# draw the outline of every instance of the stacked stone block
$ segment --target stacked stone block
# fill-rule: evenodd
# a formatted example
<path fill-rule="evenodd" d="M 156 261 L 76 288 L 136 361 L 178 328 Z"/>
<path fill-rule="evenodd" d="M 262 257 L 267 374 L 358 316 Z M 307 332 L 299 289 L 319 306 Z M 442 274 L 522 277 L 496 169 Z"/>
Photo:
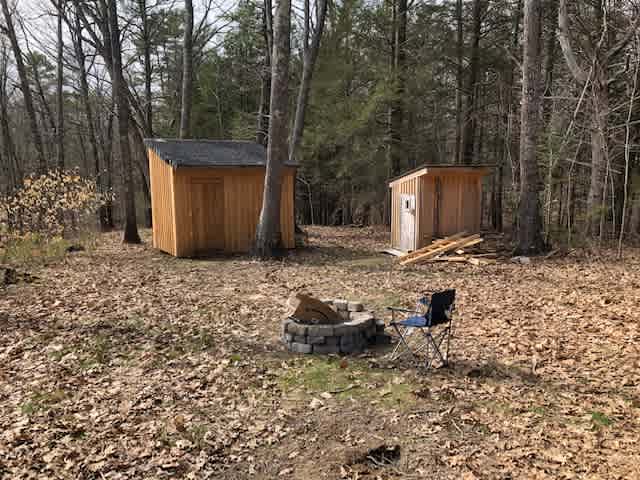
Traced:
<path fill-rule="evenodd" d="M 282 336 L 287 348 L 292 352 L 308 354 L 312 353 L 321 354 L 328 354 L 335 353 L 348 354 L 361 353 L 368 345 L 389 343 L 390 337 L 384 333 L 385 325 L 383 321 L 376 319 L 372 312 L 364 310 L 362 303 L 343 300 L 326 300 L 324 301 L 340 314 L 345 322 L 333 325 L 326 324 L 310 325 L 300 323 L 290 318 L 284 320 L 282 326 Z"/>

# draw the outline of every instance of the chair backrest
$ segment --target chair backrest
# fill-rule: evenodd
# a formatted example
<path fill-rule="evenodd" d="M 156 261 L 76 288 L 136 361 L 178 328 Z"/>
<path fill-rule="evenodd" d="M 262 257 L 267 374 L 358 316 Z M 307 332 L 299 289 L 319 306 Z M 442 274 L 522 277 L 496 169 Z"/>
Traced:
<path fill-rule="evenodd" d="M 427 320 L 430 325 L 434 325 L 449 322 L 450 318 L 449 314 L 453 309 L 455 302 L 455 295 L 456 291 L 454 289 L 444 290 L 444 291 L 435 293 L 431 296 L 431 300 L 428 311 L 426 315 Z"/>

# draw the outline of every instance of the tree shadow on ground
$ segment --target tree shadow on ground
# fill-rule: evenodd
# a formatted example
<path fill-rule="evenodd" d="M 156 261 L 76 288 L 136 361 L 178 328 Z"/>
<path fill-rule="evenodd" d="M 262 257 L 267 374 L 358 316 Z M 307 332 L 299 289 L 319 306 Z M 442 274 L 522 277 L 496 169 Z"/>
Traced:
<path fill-rule="evenodd" d="M 383 255 L 369 251 L 336 245 L 329 246 L 309 246 L 289 251 L 287 255 L 283 258 L 287 263 L 308 266 L 322 266 L 337 265 L 367 269 L 374 268 L 378 269 L 381 267 L 388 268 L 392 263 L 391 259 Z"/>

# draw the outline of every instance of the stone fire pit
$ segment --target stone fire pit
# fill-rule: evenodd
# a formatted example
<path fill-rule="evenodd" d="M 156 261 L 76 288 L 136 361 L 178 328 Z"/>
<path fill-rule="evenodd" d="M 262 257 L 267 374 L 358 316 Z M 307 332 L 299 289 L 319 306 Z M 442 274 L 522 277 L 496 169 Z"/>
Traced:
<path fill-rule="evenodd" d="M 324 306 L 320 308 L 320 301 L 305 296 L 297 295 L 298 307 L 291 316 L 283 321 L 282 326 L 283 340 L 288 349 L 293 352 L 307 354 L 327 354 L 334 353 L 349 354 L 360 353 L 369 346 L 377 344 L 388 344 L 391 338 L 384 333 L 385 325 L 382 320 L 377 320 L 372 312 L 364 309 L 363 303 L 339 299 L 333 300 L 322 300 Z M 316 303 L 311 305 L 305 303 L 306 310 L 302 307 L 299 299 L 304 298 L 305 302 Z"/>

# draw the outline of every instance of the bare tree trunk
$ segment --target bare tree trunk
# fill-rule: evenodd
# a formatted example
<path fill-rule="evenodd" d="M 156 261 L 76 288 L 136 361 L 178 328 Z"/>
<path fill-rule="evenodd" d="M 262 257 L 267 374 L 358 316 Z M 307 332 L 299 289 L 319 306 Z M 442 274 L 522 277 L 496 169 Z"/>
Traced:
<path fill-rule="evenodd" d="M 129 139 L 129 125 L 130 115 L 127 89 L 123 75 L 119 24 L 118 26 L 117 0 L 108 0 L 108 12 L 113 70 L 112 87 L 117 118 L 118 141 L 123 170 L 124 190 L 125 223 L 123 239 L 124 243 L 140 243 L 140 238 L 138 233 L 136 215 L 131 151 Z"/>
<path fill-rule="evenodd" d="M 393 23 L 394 33 L 394 43 L 392 65 L 393 96 L 389 107 L 387 137 L 387 160 L 390 172 L 390 177 L 394 177 L 400 174 L 401 166 L 401 161 L 404 156 L 404 137 L 403 132 L 404 110 L 404 100 L 406 77 L 407 10 L 408 6 L 407 0 L 395 0 L 394 5 L 394 19 Z"/>
<path fill-rule="evenodd" d="M 98 149 L 98 145 L 95 128 L 95 124 L 93 111 L 89 95 L 89 87 L 87 79 L 87 74 L 85 62 L 86 58 L 83 47 L 82 30 L 77 13 L 75 19 L 75 34 L 72 36 L 74 45 L 74 52 L 79 71 L 80 91 L 85 112 L 91 150 L 91 155 L 94 162 L 94 171 L 97 180 L 100 184 L 100 165 Z"/>
<path fill-rule="evenodd" d="M 63 76 L 63 62 L 64 64 L 63 51 L 64 46 L 63 39 L 63 23 L 65 0 L 57 0 L 56 6 L 57 8 L 57 84 L 56 93 L 56 111 L 57 115 L 56 130 L 56 140 L 57 166 L 62 171 L 65 167 L 64 136 L 64 105 Z"/>
<path fill-rule="evenodd" d="M 473 22 L 472 39 L 469 69 L 470 70 L 467 87 L 467 104 L 463 137 L 463 163 L 469 164 L 474 163 L 474 154 L 476 137 L 477 119 L 477 86 L 480 69 L 480 43 L 482 20 L 482 16 L 484 8 L 483 0 L 473 0 Z"/>
<path fill-rule="evenodd" d="M 8 35 L 13 51 L 22 91 L 26 110 L 36 151 L 36 155 L 38 163 L 38 168 L 41 173 L 47 170 L 47 163 L 44 154 L 42 139 L 38 125 L 32 97 L 27 72 L 24 63 L 20 46 L 17 39 L 13 22 L 12 15 L 9 9 L 7 0 L 0 0 L 6 24 L 6 34 Z"/>
<path fill-rule="evenodd" d="M 629 181 L 631 157 L 631 124 L 635 100 L 638 84 L 638 75 L 640 68 L 640 61 L 636 57 L 634 72 L 632 89 L 630 95 L 629 106 L 625 128 L 625 146 L 624 150 L 625 162 L 623 193 L 623 203 L 621 215 L 621 224 L 618 242 L 618 257 L 622 257 L 622 244 L 625 233 L 625 229 L 627 222 L 627 213 L 629 197 Z M 638 53 L 638 38 L 636 33 L 636 56 Z"/>
<path fill-rule="evenodd" d="M 107 192 L 111 192 L 113 184 L 112 182 L 113 162 L 113 123 L 114 115 L 110 113 L 107 120 L 106 134 L 101 136 L 101 144 L 103 153 L 104 167 L 103 183 Z M 105 204 L 100 210 L 101 219 L 100 222 L 103 231 L 111 230 L 115 227 L 113 217 L 113 205 L 111 197 L 107 197 Z"/>
<path fill-rule="evenodd" d="M 85 62 L 86 58 L 83 47 L 82 33 L 82 29 L 78 12 L 75 12 L 74 23 L 74 28 L 75 32 L 72 32 L 72 38 L 74 49 L 75 57 L 78 67 L 80 86 L 80 93 L 85 112 L 91 156 L 93 162 L 95 179 L 98 186 L 102 192 L 105 183 L 100 170 L 100 158 L 97 139 L 93 109 L 90 101 L 88 80 Z M 106 224 L 106 216 L 99 213 L 99 218 L 101 230 L 105 231 L 109 229 L 109 225 Z"/>
<path fill-rule="evenodd" d="M 556 58 L 556 51 L 557 39 L 556 34 L 557 28 L 558 0 L 546 0 L 545 8 L 547 9 L 547 19 L 549 31 L 546 40 L 545 66 L 544 97 L 552 96 L 552 91 L 554 75 L 554 70 Z M 550 115 L 550 109 L 553 103 L 552 100 L 545 98 L 543 101 L 543 118 L 545 122 L 548 122 Z"/>
<path fill-rule="evenodd" d="M 587 55 L 588 72 L 579 62 L 570 40 L 569 16 L 567 0 L 559 0 L 558 19 L 558 39 L 568 67 L 577 83 L 586 89 L 591 81 L 592 100 L 591 121 L 591 178 L 587 201 L 587 211 L 586 234 L 592 237 L 602 236 L 607 186 L 606 182 L 609 171 L 608 144 L 609 84 L 616 74 L 611 73 L 611 65 L 614 58 L 622 52 L 637 30 L 639 18 L 628 29 L 624 36 L 611 48 L 607 47 L 615 38 L 616 32 L 608 26 L 605 6 L 601 0 L 593 3 L 596 31 L 599 38 L 589 38 L 586 46 L 582 45 L 582 54 Z"/>
<path fill-rule="evenodd" d="M 2 43 L 0 53 L 1 53 L 0 62 L 0 136 L 2 140 L 3 153 L 8 166 L 8 170 L 11 190 L 21 184 L 23 177 L 23 173 L 16 156 L 15 149 L 9 123 L 8 105 L 9 99 L 8 89 L 7 89 L 9 78 L 8 70 L 9 68 L 9 54 L 5 47 L 5 43 Z"/>
<path fill-rule="evenodd" d="M 257 143 L 267 146 L 268 141 L 269 121 L 269 109 L 271 82 L 271 60 L 273 44 L 273 29 L 272 6 L 271 0 L 264 0 L 263 7 L 263 20 L 262 29 L 265 45 L 264 60 L 260 76 L 261 80 L 260 101 L 259 106 L 256 139 Z"/>
<path fill-rule="evenodd" d="M 143 46 L 144 67 L 145 93 L 144 116 L 146 121 L 144 126 L 145 130 L 145 136 L 149 137 L 153 137 L 153 127 L 152 82 L 151 46 L 151 41 L 149 29 L 149 23 L 147 11 L 147 5 L 146 0 L 138 0 L 138 4 L 141 17 L 142 40 Z"/>
<path fill-rule="evenodd" d="M 462 163 L 462 159 L 461 152 L 462 144 L 463 126 L 464 118 L 462 110 L 462 95 L 464 83 L 464 70 L 463 61 L 464 45 L 463 12 L 463 0 L 456 0 L 456 18 L 457 28 L 456 51 L 457 66 L 456 105 L 456 130 L 455 163 Z"/>
<path fill-rule="evenodd" d="M 9 117 L 7 107 L 7 99 L 4 90 L 0 94 L 0 128 L 4 155 L 9 168 L 8 167 L 12 187 L 15 188 L 21 184 L 23 177 L 23 173 L 17 160 L 13 141 L 9 124 Z"/>
<path fill-rule="evenodd" d="M 316 28 L 312 30 L 310 15 L 310 0 L 305 0 L 305 25 L 303 35 L 304 39 L 302 76 L 297 99 L 293 130 L 290 141 L 289 158 L 293 163 L 303 137 L 305 116 L 311 87 L 311 81 L 320 46 L 321 39 L 323 34 L 327 8 L 327 0 L 318 0 L 317 5 Z"/>
<path fill-rule="evenodd" d="M 151 195 L 148 174 L 148 168 L 149 162 L 147 149 L 144 144 L 144 141 L 138 128 L 134 128 L 131 132 L 132 141 L 138 152 L 135 159 L 135 165 L 139 173 L 142 190 L 145 200 L 145 228 L 151 228 L 152 226 Z"/>
<path fill-rule="evenodd" d="M 514 93 L 515 72 L 518 67 L 517 62 L 512 59 L 508 64 L 505 76 L 505 84 L 503 96 L 503 110 L 501 114 L 503 125 L 503 138 L 495 174 L 495 190 L 492 194 L 492 225 L 495 230 L 503 231 L 503 210 L 504 176 L 505 164 L 510 165 L 513 192 L 519 192 L 518 143 L 518 131 L 515 127 L 516 121 Z M 518 50 L 520 31 L 520 22 L 523 4 L 523 0 L 518 0 L 513 12 L 512 23 L 511 48 L 514 53 Z"/>
<path fill-rule="evenodd" d="M 57 134 L 56 122 L 43 88 L 39 70 L 39 65 L 33 61 L 31 64 L 34 86 L 36 90 L 37 97 L 42 105 L 42 109 L 39 111 L 42 128 L 48 123 L 49 129 L 51 133 L 48 135 L 45 129 L 45 135 L 43 141 L 43 147 L 45 155 L 49 157 L 54 154 L 51 140 L 55 141 Z M 33 52 L 27 46 L 29 57 L 33 59 Z"/>
<path fill-rule="evenodd" d="M 601 234 L 601 218 L 606 200 L 605 196 L 606 188 L 605 179 L 607 172 L 607 147 L 606 140 L 608 120 L 609 98 L 607 85 L 600 83 L 599 75 L 595 73 L 592 86 L 593 96 L 593 114 L 591 132 L 591 177 L 589 190 L 587 198 L 587 233 L 591 236 L 595 237 Z"/>
<path fill-rule="evenodd" d="M 401 167 L 400 163 L 405 156 L 404 146 L 405 138 L 405 133 L 403 128 L 405 112 L 405 101 L 404 97 L 406 88 L 407 40 L 407 12 L 408 4 L 407 0 L 396 0 L 396 20 L 394 24 L 395 32 L 395 42 L 393 66 L 393 80 L 394 84 L 393 93 L 393 98 L 389 112 L 389 147 L 388 151 L 389 159 L 389 164 L 391 168 L 391 176 L 394 177 L 400 174 Z"/>
<path fill-rule="evenodd" d="M 183 76 L 182 80 L 180 128 L 180 138 L 185 139 L 191 137 L 191 117 L 193 90 L 193 37 L 194 15 L 193 4 L 192 0 L 185 0 L 185 7 L 183 49 Z"/>
<path fill-rule="evenodd" d="M 629 235 L 637 237 L 640 235 L 640 188 L 637 188 L 633 195 L 633 200 L 631 210 L 631 214 L 629 224 Z"/>
<path fill-rule="evenodd" d="M 261 258 L 269 258 L 273 256 L 275 248 L 281 246 L 281 215 L 280 211 L 281 199 L 282 172 L 284 164 L 288 157 L 289 94 L 288 90 L 290 49 L 291 9 L 291 0 L 279 0 L 276 9 L 274 32 L 274 43 L 272 69 L 270 110 L 271 116 L 269 131 L 269 142 L 267 150 L 267 162 L 262 207 L 256 234 L 255 254 Z"/>
<path fill-rule="evenodd" d="M 80 147 L 82 169 L 81 170 L 83 176 L 88 176 L 89 172 L 88 162 L 86 149 L 85 145 L 84 136 L 81 129 L 79 127 L 76 131 L 78 143 L 79 149 Z"/>
<path fill-rule="evenodd" d="M 541 0 L 525 0 L 524 15 L 523 76 L 523 87 L 521 114 L 520 158 L 521 176 L 521 191 L 518 214 L 519 222 L 516 251 L 521 254 L 528 254 L 540 252 L 544 249 L 544 243 L 542 235 L 542 222 L 540 210 L 540 181 L 537 160 L 537 145 L 540 127 L 540 110 L 542 101 L 541 76 L 541 31 L 542 9 Z"/>
<path fill-rule="evenodd" d="M 507 152 L 512 171 L 512 186 L 515 191 L 520 192 L 519 146 L 519 135 L 520 129 L 515 127 L 519 118 L 517 111 L 517 102 L 514 94 L 515 86 L 515 72 L 519 70 L 519 64 L 513 59 L 511 65 L 512 67 L 509 79 L 509 89 L 507 123 L 510 127 L 510 135 L 506 140 Z M 513 19 L 512 42 L 512 48 L 514 52 L 519 50 L 520 27 L 523 8 L 524 0 L 518 0 L 516 6 L 516 11 Z"/>

